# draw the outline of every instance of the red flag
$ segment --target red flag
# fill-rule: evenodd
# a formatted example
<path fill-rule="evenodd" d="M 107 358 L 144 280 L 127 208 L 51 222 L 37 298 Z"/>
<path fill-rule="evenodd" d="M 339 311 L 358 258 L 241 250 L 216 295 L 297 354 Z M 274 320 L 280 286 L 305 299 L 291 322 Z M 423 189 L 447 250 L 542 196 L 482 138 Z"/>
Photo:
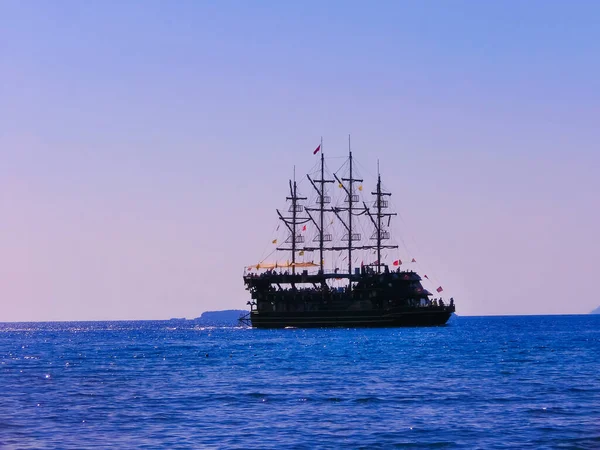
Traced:
<path fill-rule="evenodd" d="M 412 263 L 416 263 L 416 259 L 412 258 L 412 262 L 411 260 Z"/>
<path fill-rule="evenodd" d="M 443 291 L 443 288 L 440 286 L 435 290 L 439 293 Z"/>
<path fill-rule="evenodd" d="M 424 278 L 430 279 L 429 278 L 427 275 L 424 275 Z"/>
<path fill-rule="evenodd" d="M 306 231 L 306 227 L 307 228 L 305 224 L 302 229 L 302 231 Z"/>
<path fill-rule="evenodd" d="M 402 264 L 401 260 L 395 260 L 394 262 L 393 260 L 393 265 L 396 266 L 398 266 Z"/>
<path fill-rule="evenodd" d="M 320 151 L 321 145 L 320 145 L 313 151 L 313 155 L 315 155 Z"/>

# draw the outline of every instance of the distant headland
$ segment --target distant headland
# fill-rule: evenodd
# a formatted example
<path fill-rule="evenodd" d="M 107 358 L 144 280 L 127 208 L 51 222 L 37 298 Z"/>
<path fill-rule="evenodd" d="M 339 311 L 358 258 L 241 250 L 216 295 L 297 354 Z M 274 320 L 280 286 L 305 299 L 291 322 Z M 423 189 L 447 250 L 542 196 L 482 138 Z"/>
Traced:
<path fill-rule="evenodd" d="M 590 312 L 590 314 L 600 314 L 600 306 Z"/>
<path fill-rule="evenodd" d="M 202 325 L 213 326 L 233 326 L 238 324 L 238 320 L 242 314 L 249 313 L 245 310 L 223 310 L 221 311 L 207 311 L 202 313 L 200 317 L 189 320 Z M 171 321 L 184 321 L 187 319 L 172 318 Z"/>

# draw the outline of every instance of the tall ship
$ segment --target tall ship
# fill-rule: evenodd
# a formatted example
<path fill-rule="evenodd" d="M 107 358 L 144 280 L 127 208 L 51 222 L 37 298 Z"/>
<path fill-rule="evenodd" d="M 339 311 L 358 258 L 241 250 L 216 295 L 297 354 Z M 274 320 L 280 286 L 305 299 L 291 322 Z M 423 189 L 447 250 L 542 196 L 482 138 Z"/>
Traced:
<path fill-rule="evenodd" d="M 405 269 L 398 255 L 398 247 L 391 238 L 390 229 L 391 220 L 397 214 L 390 210 L 390 194 L 384 188 L 378 166 L 375 188 L 369 193 L 363 189 L 363 180 L 357 170 L 349 143 L 348 158 L 336 172 L 330 173 L 326 166 L 322 141 L 312 154 L 320 154 L 319 163 L 300 182 L 312 197 L 302 196 L 295 176 L 289 181 L 288 208 L 283 211 L 277 210 L 278 224 L 274 233 L 277 237 L 270 242 L 274 247 L 268 255 L 256 264 L 245 267 L 243 279 L 246 289 L 251 293 L 250 312 L 242 321 L 257 328 L 314 327 L 373 327 L 438 326 L 446 324 L 455 309 L 454 300 L 445 301 L 441 298 L 436 298 L 422 285 L 423 279 L 416 271 Z M 440 286 L 435 290 L 439 293 L 444 289 Z"/>

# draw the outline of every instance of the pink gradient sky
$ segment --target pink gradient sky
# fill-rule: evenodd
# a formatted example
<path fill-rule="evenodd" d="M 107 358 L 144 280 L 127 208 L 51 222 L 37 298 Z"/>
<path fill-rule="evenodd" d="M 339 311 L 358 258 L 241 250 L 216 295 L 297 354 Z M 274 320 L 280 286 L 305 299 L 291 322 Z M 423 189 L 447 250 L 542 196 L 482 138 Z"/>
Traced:
<path fill-rule="evenodd" d="M 0 321 L 193 318 L 205 310 L 244 308 L 247 298 L 241 278 L 243 266 L 256 262 L 271 237 L 276 207 L 281 207 L 294 163 L 300 173 L 314 165 L 313 150 L 323 135 L 328 156 L 343 156 L 351 132 L 355 157 L 375 172 L 377 158 L 405 222 L 397 227 L 417 259 L 442 282 L 446 294 L 455 298 L 459 315 L 587 313 L 600 304 L 596 291 L 599 245 L 600 89 L 600 4 L 596 2 L 341 2 L 176 2 L 61 2 L 49 3 L 3 2 L 0 12 Z"/>

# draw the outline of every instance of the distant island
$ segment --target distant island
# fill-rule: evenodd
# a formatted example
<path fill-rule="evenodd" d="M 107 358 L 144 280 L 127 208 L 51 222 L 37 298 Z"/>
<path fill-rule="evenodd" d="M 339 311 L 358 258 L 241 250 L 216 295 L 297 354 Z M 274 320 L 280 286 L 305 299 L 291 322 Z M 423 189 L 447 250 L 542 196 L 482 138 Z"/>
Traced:
<path fill-rule="evenodd" d="M 590 314 L 600 314 L 600 306 L 590 312 Z"/>
<path fill-rule="evenodd" d="M 245 310 L 223 310 L 221 311 L 207 311 L 203 313 L 199 318 L 193 319 L 197 322 L 208 325 L 238 325 L 238 320 L 242 314 L 249 313 Z"/>
<path fill-rule="evenodd" d="M 233 326 L 238 325 L 238 320 L 242 314 L 246 314 L 250 311 L 242 310 L 224 310 L 220 311 L 204 311 L 200 317 L 189 320 L 202 325 L 211 326 Z M 185 319 L 174 318 L 169 321 L 184 321 Z"/>

